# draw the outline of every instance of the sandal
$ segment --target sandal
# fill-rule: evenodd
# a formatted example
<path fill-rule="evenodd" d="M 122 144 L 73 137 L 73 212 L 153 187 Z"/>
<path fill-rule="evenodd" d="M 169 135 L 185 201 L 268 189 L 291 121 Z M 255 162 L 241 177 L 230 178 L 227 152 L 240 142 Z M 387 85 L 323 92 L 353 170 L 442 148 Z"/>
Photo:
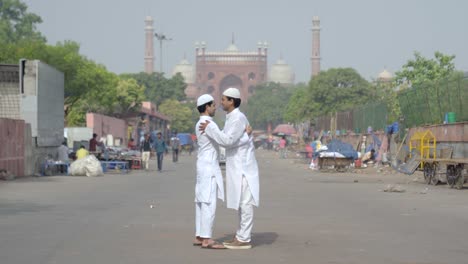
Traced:
<path fill-rule="evenodd" d="M 197 236 L 194 241 L 193 244 L 193 246 L 201 246 L 203 241 L 203 239 L 202 239 L 198 236 Z"/>
<path fill-rule="evenodd" d="M 206 249 L 227 249 L 224 245 L 217 242 L 214 242 L 205 246 L 202 245 L 201 248 Z"/>

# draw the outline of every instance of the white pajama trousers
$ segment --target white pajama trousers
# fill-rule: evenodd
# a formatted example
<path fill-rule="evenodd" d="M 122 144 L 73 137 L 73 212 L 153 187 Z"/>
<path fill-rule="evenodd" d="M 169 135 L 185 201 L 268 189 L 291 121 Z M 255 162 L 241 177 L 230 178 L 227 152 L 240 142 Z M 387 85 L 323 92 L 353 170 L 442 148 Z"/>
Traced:
<path fill-rule="evenodd" d="M 149 151 L 146 151 L 142 152 L 142 157 L 141 155 L 142 161 L 144 163 L 145 169 L 149 170 L 149 165 L 150 153 Z"/>
<path fill-rule="evenodd" d="M 238 241 L 243 242 L 251 242 L 251 233 L 253 225 L 254 208 L 254 200 L 247 181 L 244 175 L 243 177 L 242 182 L 242 190 L 240 202 L 240 206 L 238 210 L 239 221 L 239 225 L 236 233 L 236 237 Z"/>
<path fill-rule="evenodd" d="M 199 202 L 195 203 L 196 216 L 195 221 L 195 230 L 196 228 L 195 236 L 203 238 L 211 238 L 212 236 L 216 210 L 217 194 L 217 187 L 216 178 L 212 176 L 211 181 L 211 188 L 210 201 L 209 203 Z"/>

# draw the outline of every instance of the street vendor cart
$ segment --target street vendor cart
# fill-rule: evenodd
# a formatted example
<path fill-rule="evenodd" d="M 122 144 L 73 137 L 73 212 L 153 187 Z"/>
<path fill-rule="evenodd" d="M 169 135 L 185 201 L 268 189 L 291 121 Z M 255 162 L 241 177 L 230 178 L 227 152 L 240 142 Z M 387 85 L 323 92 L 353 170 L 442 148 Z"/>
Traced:
<path fill-rule="evenodd" d="M 435 185 L 441 182 L 447 183 L 451 188 L 455 187 L 458 189 L 462 189 L 465 181 L 463 173 L 463 169 L 468 168 L 468 159 L 464 158 L 454 158 L 456 159 L 448 158 L 421 158 L 421 163 L 423 163 L 423 169 L 425 182 L 429 184 Z"/>

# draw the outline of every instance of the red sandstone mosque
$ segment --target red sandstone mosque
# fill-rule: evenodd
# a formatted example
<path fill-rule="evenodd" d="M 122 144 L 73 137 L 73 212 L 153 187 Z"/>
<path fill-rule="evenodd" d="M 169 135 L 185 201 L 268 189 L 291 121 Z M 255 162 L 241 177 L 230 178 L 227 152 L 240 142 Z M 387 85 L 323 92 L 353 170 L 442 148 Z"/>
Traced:
<path fill-rule="evenodd" d="M 286 85 L 294 85 L 295 75 L 290 65 L 285 62 L 281 56 L 279 60 L 268 69 L 268 43 L 264 41 L 259 41 L 254 49 L 250 51 L 241 51 L 235 46 L 234 37 L 228 47 L 222 51 L 208 51 L 206 41 L 195 42 L 195 65 L 193 65 L 185 58 L 173 68 L 172 74 L 181 73 L 187 84 L 185 92 L 188 98 L 195 99 L 200 95 L 206 93 L 210 94 L 215 98 L 220 98 L 223 91 L 229 87 L 237 87 L 241 92 L 241 99 L 246 102 L 253 93 L 256 85 L 268 82 L 274 82 Z M 320 21 L 318 17 L 314 16 L 312 20 L 312 55 L 311 59 L 312 69 L 311 75 L 316 76 L 320 70 Z M 145 19 L 145 32 L 146 36 L 145 49 L 145 72 L 152 73 L 154 61 L 153 44 L 154 33 L 153 20 L 150 16 Z"/>

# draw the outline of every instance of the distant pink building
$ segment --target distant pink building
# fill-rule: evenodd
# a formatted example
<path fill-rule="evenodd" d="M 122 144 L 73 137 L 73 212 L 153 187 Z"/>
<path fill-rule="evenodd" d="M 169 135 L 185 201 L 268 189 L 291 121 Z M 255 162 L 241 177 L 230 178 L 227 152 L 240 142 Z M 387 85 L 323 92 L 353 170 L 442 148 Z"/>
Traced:
<path fill-rule="evenodd" d="M 157 131 L 162 133 L 164 138 L 168 136 L 170 117 L 156 111 L 156 107 L 155 104 L 147 101 L 148 102 L 142 102 L 142 106 L 140 112 L 132 117 L 127 117 L 126 120 L 129 127 L 128 128 L 129 137 L 133 137 L 138 144 L 139 140 L 142 134 L 149 133 Z"/>
<path fill-rule="evenodd" d="M 86 123 L 88 128 L 92 128 L 94 133 L 98 134 L 98 138 L 105 138 L 110 140 L 112 137 L 112 142 L 105 141 L 108 146 L 117 146 L 121 145 L 126 146 L 127 142 L 127 125 L 125 120 L 94 113 L 86 113 Z M 107 136 L 111 135 L 111 137 Z"/>
<path fill-rule="evenodd" d="M 160 131 L 165 136 L 167 136 L 170 122 L 170 118 L 156 111 L 156 106 L 150 102 L 142 102 L 142 106 L 139 112 L 130 114 L 120 119 L 99 114 L 93 113 L 86 113 L 86 121 L 87 127 L 92 128 L 94 133 L 98 134 L 98 138 L 108 138 L 108 135 L 113 135 L 111 136 L 113 143 L 105 142 L 109 145 L 118 145 L 126 146 L 132 137 L 138 145 L 140 137 L 145 133 L 150 133 L 156 131 Z"/>

